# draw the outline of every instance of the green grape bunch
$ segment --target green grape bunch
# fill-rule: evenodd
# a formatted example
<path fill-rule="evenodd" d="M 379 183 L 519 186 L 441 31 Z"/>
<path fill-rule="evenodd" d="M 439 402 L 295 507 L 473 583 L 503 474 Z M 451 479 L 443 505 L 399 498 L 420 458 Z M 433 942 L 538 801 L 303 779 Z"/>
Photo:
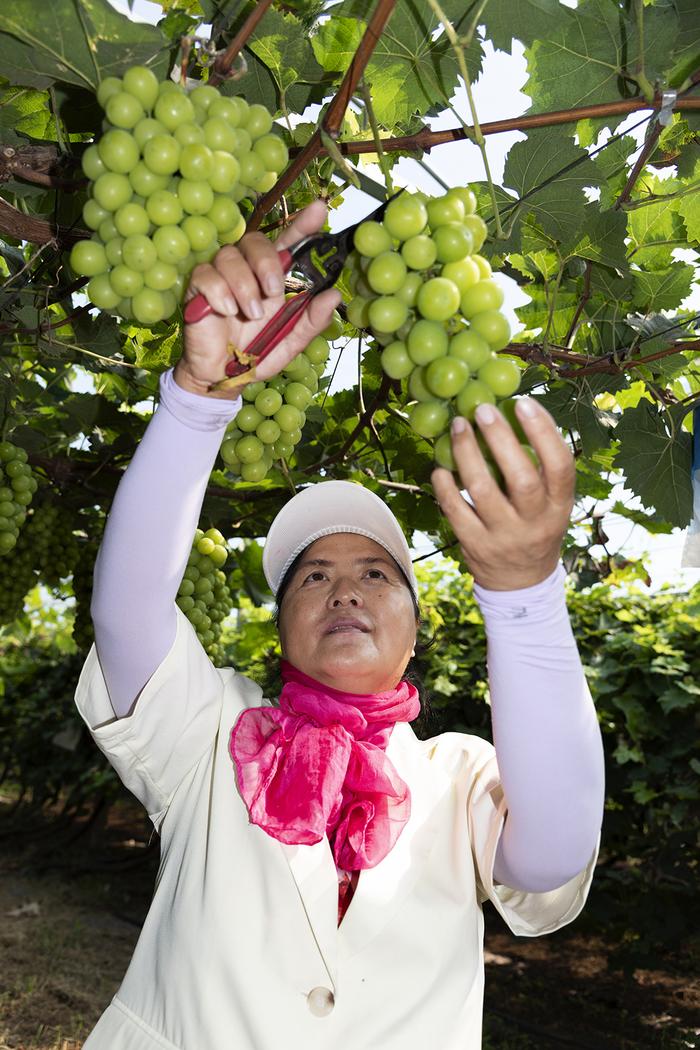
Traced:
<path fill-rule="evenodd" d="M 98 86 L 97 98 L 106 116 L 102 137 L 86 149 L 81 163 L 90 184 L 82 220 L 94 232 L 92 238 L 75 243 L 69 259 L 74 273 L 90 278 L 86 295 L 96 307 L 148 326 L 174 315 L 189 275 L 197 264 L 210 261 L 221 246 L 237 242 L 246 230 L 239 201 L 272 188 L 289 157 L 283 140 L 272 131 L 272 117 L 264 105 L 247 103 L 242 97 L 225 97 L 213 86 L 202 83 L 189 90 L 169 79 L 161 83 L 147 67 L 133 66 L 121 78 L 107 77 Z"/>
<path fill-rule="evenodd" d="M 432 443 L 437 464 L 455 471 L 449 429 L 456 414 L 472 420 L 480 403 L 498 404 L 512 424 L 517 423 L 512 397 L 520 386 L 521 370 L 514 360 L 498 355 L 510 343 L 510 324 L 500 310 L 504 299 L 501 287 L 493 280 L 490 264 L 480 253 L 488 228 L 476 211 L 476 197 L 468 187 L 457 187 L 436 198 L 404 192 L 389 203 L 381 222 L 367 221 L 358 227 L 347 263 L 349 285 L 354 295 L 347 307 L 347 320 L 357 328 L 368 329 L 382 348 L 381 361 L 385 374 L 403 383 L 411 429 Z M 491 472 L 502 482 L 487 445 L 479 440 Z M 524 445 L 525 435 L 518 423 L 515 431 Z"/>
<path fill-rule="evenodd" d="M 0 443 L 0 556 L 9 554 L 15 547 L 27 514 L 27 510 L 38 487 L 38 483 L 32 472 L 26 451 L 6 440 Z"/>
<path fill-rule="evenodd" d="M 302 432 L 306 419 L 306 410 L 319 390 L 319 379 L 323 375 L 329 355 L 328 339 L 337 338 L 343 329 L 340 317 L 336 314 L 328 328 L 319 336 L 315 337 L 302 353 L 298 354 L 280 374 L 265 382 L 252 382 L 242 390 L 243 405 L 227 429 L 220 451 L 221 457 L 229 472 L 249 483 L 263 481 L 275 461 L 289 460 L 302 437 Z"/>
<path fill-rule="evenodd" d="M 178 592 L 176 603 L 192 624 L 203 647 L 215 662 L 221 657 L 220 643 L 221 623 L 231 610 L 232 601 L 225 574 L 222 570 L 228 555 L 224 536 L 216 529 L 212 528 L 205 531 L 197 528 L 188 560 Z"/>

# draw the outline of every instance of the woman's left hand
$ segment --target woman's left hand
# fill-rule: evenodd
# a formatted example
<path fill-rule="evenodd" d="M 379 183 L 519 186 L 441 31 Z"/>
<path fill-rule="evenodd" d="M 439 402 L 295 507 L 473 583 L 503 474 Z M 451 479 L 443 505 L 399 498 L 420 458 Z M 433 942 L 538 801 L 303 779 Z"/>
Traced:
<path fill-rule="evenodd" d="M 436 497 L 458 540 L 476 583 L 491 590 L 514 590 L 535 585 L 552 573 L 559 561 L 562 541 L 567 528 L 574 501 L 575 467 L 572 454 L 558 431 L 550 414 L 532 398 L 522 398 L 517 405 L 517 416 L 542 467 L 538 469 L 522 449 L 513 430 L 502 414 L 491 405 L 482 405 L 477 409 L 476 422 L 505 480 L 507 493 L 503 493 L 489 471 L 470 424 L 463 419 L 464 429 L 456 433 L 453 423 L 452 446 L 462 488 L 468 491 L 473 507 L 464 499 L 452 474 L 447 469 L 435 468 L 431 479 Z"/>

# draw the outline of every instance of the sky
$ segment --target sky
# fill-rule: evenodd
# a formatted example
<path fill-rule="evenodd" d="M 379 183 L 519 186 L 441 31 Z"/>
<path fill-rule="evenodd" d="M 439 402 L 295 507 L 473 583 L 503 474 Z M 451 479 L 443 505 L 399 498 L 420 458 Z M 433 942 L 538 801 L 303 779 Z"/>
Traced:
<path fill-rule="evenodd" d="M 606 547 L 610 553 L 619 551 L 629 558 L 648 553 L 647 565 L 653 590 L 666 585 L 682 591 L 700 579 L 700 569 L 680 569 L 684 530 L 676 528 L 671 535 L 652 536 L 623 517 L 606 513 L 603 526 L 610 540 Z M 513 55 L 493 50 L 487 42 L 483 73 L 472 89 L 480 122 L 520 115 L 528 109 L 529 99 L 521 90 L 527 78 L 523 49 L 515 41 Z M 484 179 L 482 159 L 477 146 L 469 141 L 436 146 L 425 159 L 429 166 L 449 185 Z M 343 204 L 331 213 L 331 229 L 342 229 L 375 208 L 377 202 L 351 187 L 345 194 Z M 440 186 L 414 161 L 404 157 L 392 171 L 396 186 L 407 185 L 433 193 L 440 193 Z M 521 132 L 509 132 L 487 137 L 488 159 L 494 181 L 501 180 L 507 152 L 515 142 L 526 137 Z M 357 375 L 357 346 L 352 343 L 346 349 L 336 348 L 332 361 L 342 354 L 332 390 L 355 385 Z M 514 312 L 516 307 L 528 301 L 528 297 L 508 277 L 497 275 L 506 295 L 504 309 L 515 331 L 520 327 Z M 147 0 L 135 0 L 130 17 L 140 21 L 156 22 L 162 15 L 160 6 Z M 618 484 L 608 500 L 598 509 L 610 508 L 617 499 L 636 508 L 642 507 L 639 500 Z M 464 88 L 452 98 L 455 108 L 466 122 L 471 123 Z M 427 121 L 434 130 L 455 125 L 455 116 L 449 112 Z M 113 7 L 128 15 L 130 10 L 125 0 L 109 0 Z M 416 553 L 426 553 L 431 546 L 417 538 L 415 545 Z M 368 165 L 365 169 L 373 178 L 382 181 L 378 168 Z M 700 310 L 700 292 L 686 304 Z M 319 107 L 311 107 L 304 119 L 313 118 Z M 595 546 L 591 553 L 603 556 L 603 549 Z M 638 121 L 638 114 L 632 114 L 627 123 Z M 592 502 L 586 501 L 581 505 L 587 510 Z"/>

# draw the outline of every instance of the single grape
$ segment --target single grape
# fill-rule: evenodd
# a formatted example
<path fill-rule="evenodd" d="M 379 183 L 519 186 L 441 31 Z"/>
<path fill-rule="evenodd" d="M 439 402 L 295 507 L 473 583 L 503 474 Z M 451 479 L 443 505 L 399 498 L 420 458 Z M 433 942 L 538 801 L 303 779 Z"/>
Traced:
<path fill-rule="evenodd" d="M 263 444 L 254 434 L 247 434 L 238 440 L 236 447 L 236 456 L 242 464 L 247 464 L 254 463 L 261 459 L 263 455 Z"/>
<path fill-rule="evenodd" d="M 183 217 L 183 209 L 179 197 L 167 190 L 161 189 L 151 194 L 146 203 L 147 218 L 156 226 L 177 225 Z M 139 232 L 148 232 L 144 230 Z"/>
<path fill-rule="evenodd" d="M 172 174 L 178 169 L 182 148 L 175 138 L 170 135 L 158 134 L 149 139 L 143 148 L 143 159 L 146 166 L 155 174 L 166 175 Z"/>
<path fill-rule="evenodd" d="M 424 318 L 435 321 L 446 321 L 456 313 L 460 304 L 460 297 L 458 288 L 449 280 L 443 277 L 436 277 L 430 279 L 423 285 L 418 294 L 417 305 L 419 311 Z"/>
<path fill-rule="evenodd" d="M 134 317 L 142 324 L 151 325 L 163 319 L 165 312 L 162 293 L 148 288 L 144 288 L 132 297 L 132 309 Z"/>
<path fill-rule="evenodd" d="M 275 389 L 265 388 L 256 395 L 254 403 L 256 410 L 264 417 L 274 416 L 276 412 L 280 409 L 283 403 L 283 398 L 281 393 Z"/>
<path fill-rule="evenodd" d="M 108 170 L 101 158 L 96 144 L 92 144 L 86 149 L 82 156 L 81 165 L 83 172 L 88 179 L 94 182 L 99 176 Z"/>
<path fill-rule="evenodd" d="M 425 383 L 425 367 L 419 367 L 413 371 L 408 380 L 408 391 L 410 399 L 420 401 L 430 401 L 434 400 L 434 396 Z"/>
<path fill-rule="evenodd" d="M 425 383 L 435 396 L 441 399 L 447 399 L 457 396 L 469 379 L 469 367 L 459 359 L 446 355 L 433 361 L 426 367 L 425 376 Z M 483 378 L 479 372 L 479 379 Z"/>
<path fill-rule="evenodd" d="M 169 176 L 156 174 L 149 169 L 143 161 L 139 161 L 133 169 L 128 174 L 129 181 L 135 194 L 143 197 L 146 201 L 156 192 L 165 189 L 169 180 Z"/>
<path fill-rule="evenodd" d="M 142 290 L 144 283 L 143 274 L 133 270 L 123 263 L 113 266 L 109 274 L 109 277 L 112 288 L 124 299 L 130 298 Z"/>
<path fill-rule="evenodd" d="M 482 403 L 495 404 L 496 398 L 492 390 L 484 383 L 476 379 L 469 381 L 459 394 L 456 401 L 457 412 L 471 421 L 474 417 L 475 410 L 478 405 Z"/>
<path fill-rule="evenodd" d="M 147 234 L 150 228 L 150 218 L 144 207 L 131 202 L 124 205 L 114 213 L 114 224 L 119 235 L 126 238 L 136 234 Z"/>
<path fill-rule="evenodd" d="M 473 251 L 478 252 L 485 241 L 488 231 L 485 223 L 481 217 L 477 215 L 466 215 L 463 221 L 466 227 L 470 230 L 473 240 Z"/>
<path fill-rule="evenodd" d="M 415 366 L 413 361 L 408 354 L 405 343 L 399 340 L 395 340 L 389 344 L 382 350 L 381 357 L 381 361 L 382 367 L 385 373 L 394 379 L 401 379 L 410 375 Z"/>
<path fill-rule="evenodd" d="M 130 93 L 139 100 L 145 110 L 152 110 L 158 96 L 158 79 L 152 71 L 146 67 L 137 65 L 132 67 L 125 72 L 122 81 L 123 90 Z"/>
<path fill-rule="evenodd" d="M 394 296 L 381 296 L 373 301 L 368 307 L 368 316 L 370 325 L 377 333 L 393 333 L 404 323 L 408 315 L 408 308 L 401 300 Z"/>
<path fill-rule="evenodd" d="M 93 230 L 97 230 L 100 224 L 111 214 L 103 208 L 93 199 L 88 199 L 83 207 L 82 215 L 84 221 L 89 228 Z"/>
<path fill-rule="evenodd" d="M 133 130 L 133 137 L 142 151 L 146 142 L 157 135 L 162 135 L 167 134 L 165 127 L 158 121 L 151 117 L 146 117 L 137 124 Z"/>
<path fill-rule="evenodd" d="M 302 419 L 300 410 L 293 405 L 285 403 L 281 407 L 273 416 L 274 420 L 278 423 L 282 431 L 288 433 L 293 431 L 299 427 Z"/>
<path fill-rule="evenodd" d="M 104 134 L 97 145 L 97 149 L 101 160 L 109 171 L 121 174 L 125 174 L 131 171 L 139 161 L 139 147 L 133 136 L 123 129 L 114 128 Z"/>
<path fill-rule="evenodd" d="M 212 189 L 217 193 L 229 193 L 235 186 L 238 180 L 240 172 L 240 166 L 238 161 L 234 156 L 216 148 L 212 153 L 212 170 L 208 178 Z"/>
<path fill-rule="evenodd" d="M 458 288 L 462 295 L 482 278 L 479 267 L 473 257 L 468 257 L 451 262 L 445 263 L 442 268 L 441 272 L 441 276 L 451 280 Z"/>
<path fill-rule="evenodd" d="M 158 258 L 165 262 L 176 264 L 186 260 L 190 253 L 190 242 L 185 232 L 176 225 L 168 225 L 156 229 L 152 238 L 157 252 Z"/>
<path fill-rule="evenodd" d="M 272 127 L 272 118 L 270 113 L 263 105 L 255 103 L 250 105 L 244 121 L 244 126 L 253 140 L 257 139 L 269 133 Z"/>
<path fill-rule="evenodd" d="M 477 203 L 474 193 L 467 187 L 452 187 L 448 192 L 447 196 L 455 196 L 459 198 L 463 206 L 465 215 L 471 215 L 476 211 Z"/>
<path fill-rule="evenodd" d="M 384 252 L 390 251 L 392 247 L 392 239 L 387 229 L 380 223 L 370 220 L 360 223 L 354 235 L 354 246 L 362 256 L 373 258 Z"/>
<path fill-rule="evenodd" d="M 447 353 L 449 340 L 447 332 L 443 325 L 433 321 L 421 319 L 412 326 L 407 339 L 407 346 L 408 354 L 415 364 L 424 365 Z"/>
<path fill-rule="evenodd" d="M 112 171 L 106 171 L 104 175 L 100 175 L 92 185 L 92 196 L 105 211 L 114 211 L 130 201 L 132 192 L 131 184 L 126 176 Z"/>
<path fill-rule="evenodd" d="M 431 400 L 429 401 L 421 401 L 410 410 L 409 417 L 410 426 L 415 432 L 424 437 L 429 438 L 436 437 L 444 431 L 449 421 L 449 409 L 443 402 Z"/>
<path fill-rule="evenodd" d="M 204 145 L 204 133 L 201 127 L 196 123 L 189 123 L 189 122 L 177 126 L 172 133 L 174 137 L 183 148 L 195 144 L 199 144 Z"/>
<path fill-rule="evenodd" d="M 451 439 L 449 433 L 445 433 L 437 438 L 434 448 L 434 457 L 437 464 L 442 467 L 453 472 L 457 470 L 457 466 L 454 457 Z"/>
<path fill-rule="evenodd" d="M 521 375 L 521 371 L 514 361 L 500 357 L 496 357 L 484 363 L 478 372 L 478 379 L 490 387 L 497 398 L 507 398 L 514 394 L 519 388 Z"/>
<path fill-rule="evenodd" d="M 278 174 L 286 168 L 289 159 L 287 147 L 277 135 L 271 134 L 264 134 L 254 142 L 253 150 L 260 158 L 267 172 Z"/>
<path fill-rule="evenodd" d="M 93 304 L 99 308 L 106 310 L 112 310 L 117 306 L 121 298 L 119 294 L 114 291 L 107 273 L 103 273 L 91 278 L 86 289 L 88 297 Z"/>
<path fill-rule="evenodd" d="M 128 92 L 122 91 L 114 93 L 108 100 L 105 108 L 106 118 L 117 128 L 132 130 L 138 122 L 145 117 L 145 111 L 138 99 Z"/>
<path fill-rule="evenodd" d="M 99 104 L 104 109 L 110 97 L 121 91 L 123 87 L 122 80 L 116 77 L 108 77 L 101 81 L 97 89 L 96 96 Z"/>
<path fill-rule="evenodd" d="M 427 270 L 432 266 L 438 257 L 438 251 L 436 243 L 431 236 L 420 234 L 406 240 L 401 247 L 401 255 L 407 266 L 414 270 Z"/>
<path fill-rule="evenodd" d="M 401 288 L 395 293 L 397 298 L 401 300 L 407 307 L 411 308 L 415 307 L 419 292 L 423 285 L 423 280 L 419 273 L 413 272 L 407 274 L 406 278 Z"/>
<path fill-rule="evenodd" d="M 459 197 L 446 195 L 441 197 L 430 199 L 427 204 L 427 212 L 429 224 L 434 234 L 438 227 L 450 223 L 459 223 L 465 220 L 464 206 Z"/>
<path fill-rule="evenodd" d="M 449 354 L 460 359 L 469 367 L 470 371 L 474 373 L 488 360 L 494 355 L 488 342 L 471 329 L 463 328 L 454 335 L 449 343 Z"/>
<path fill-rule="evenodd" d="M 253 404 L 246 404 L 240 409 L 235 418 L 236 426 L 244 433 L 251 433 L 255 431 L 258 425 L 262 422 L 265 417 Z"/>
<path fill-rule="evenodd" d="M 198 252 L 208 250 L 212 242 L 216 242 L 216 228 L 212 222 L 203 215 L 188 215 L 182 222 L 180 228 L 185 234 L 193 251 Z"/>
<path fill-rule="evenodd" d="M 510 326 L 508 320 L 500 313 L 495 310 L 488 310 L 475 315 L 471 321 L 471 329 L 484 338 L 495 352 L 506 347 L 510 340 Z"/>
<path fill-rule="evenodd" d="M 178 184 L 178 196 L 183 209 L 191 215 L 205 215 L 213 205 L 214 199 L 214 193 L 209 183 L 203 180 L 195 181 L 184 178 Z M 214 229 L 214 238 L 216 235 L 216 229 Z"/>
<path fill-rule="evenodd" d="M 384 214 L 383 223 L 389 234 L 402 242 L 422 233 L 428 221 L 428 214 L 425 204 L 416 196 L 411 196 L 405 193 L 392 200 L 388 205 Z"/>
<path fill-rule="evenodd" d="M 371 260 L 367 273 L 367 279 L 372 291 L 379 295 L 390 295 L 399 290 L 403 284 L 407 275 L 406 264 L 400 255 L 392 251 L 382 253 Z"/>
<path fill-rule="evenodd" d="M 164 262 L 157 258 L 147 271 L 144 274 L 144 282 L 146 287 L 159 291 L 165 291 L 174 287 L 177 280 L 177 270 L 172 264 Z"/>
<path fill-rule="evenodd" d="M 494 280 L 481 280 L 468 288 L 462 295 L 460 302 L 460 308 L 464 318 L 471 319 L 476 315 L 487 310 L 491 311 L 499 309 L 505 297 L 500 286 Z"/>
<path fill-rule="evenodd" d="M 202 127 L 204 134 L 204 140 L 207 146 L 212 150 L 234 153 L 236 145 L 236 136 L 234 130 L 224 118 L 211 117 L 207 119 L 204 123 Z"/>
<path fill-rule="evenodd" d="M 470 231 L 463 223 L 447 223 L 438 227 L 433 234 L 433 239 L 436 246 L 438 261 L 446 264 L 463 259 L 471 253 L 473 246 L 473 239 Z"/>
<path fill-rule="evenodd" d="M 123 264 L 132 270 L 142 273 L 148 270 L 156 263 L 158 256 L 155 244 L 149 237 L 142 234 L 136 234 L 125 238 L 122 248 Z"/>
<path fill-rule="evenodd" d="M 168 131 L 172 131 L 180 125 L 187 122 L 192 122 L 195 117 L 194 107 L 187 95 L 178 91 L 169 91 L 158 98 L 154 108 L 154 115 L 165 127 Z"/>
<path fill-rule="evenodd" d="M 77 242 L 72 248 L 70 256 L 70 266 L 77 275 L 93 277 L 108 270 L 108 263 L 103 245 L 95 241 L 89 240 L 83 240 Z"/>

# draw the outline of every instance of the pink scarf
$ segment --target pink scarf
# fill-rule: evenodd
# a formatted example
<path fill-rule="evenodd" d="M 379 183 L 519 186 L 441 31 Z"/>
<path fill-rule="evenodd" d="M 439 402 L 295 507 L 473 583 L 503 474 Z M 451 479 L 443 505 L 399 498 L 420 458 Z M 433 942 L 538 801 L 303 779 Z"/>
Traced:
<path fill-rule="evenodd" d="M 283 687 L 277 707 L 250 708 L 241 713 L 230 733 L 229 752 L 236 766 L 239 787 L 252 822 L 285 844 L 315 844 L 327 834 L 337 866 L 347 871 L 374 867 L 389 853 L 410 816 L 410 791 L 384 753 L 395 722 L 412 720 L 421 712 L 417 689 L 403 680 L 394 690 L 368 695 L 345 693 L 323 685 L 282 660 Z"/>

